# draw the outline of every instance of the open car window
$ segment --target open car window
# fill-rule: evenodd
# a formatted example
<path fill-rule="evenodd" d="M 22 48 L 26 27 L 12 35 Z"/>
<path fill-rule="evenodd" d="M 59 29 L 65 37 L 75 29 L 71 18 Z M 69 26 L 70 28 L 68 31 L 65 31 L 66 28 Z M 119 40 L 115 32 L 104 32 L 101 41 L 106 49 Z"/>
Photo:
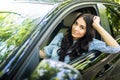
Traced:
<path fill-rule="evenodd" d="M 49 38 L 47 39 L 46 40 L 43 44 L 41 49 L 43 49 L 44 51 L 44 47 L 45 47 L 51 44 L 51 42 L 54 42 L 54 38 L 55 38 L 57 34 L 62 33 L 64 34 L 62 35 L 65 35 L 67 31 L 72 25 L 73 21 L 74 21 L 78 14 L 85 13 L 91 13 L 89 14 L 97 15 L 96 10 L 95 11 L 94 7 L 87 7 L 83 8 L 76 10 L 65 16 L 65 17 L 58 25 L 54 30 Z M 98 33 L 96 32 L 95 38 L 100 39 L 100 37 Z"/>

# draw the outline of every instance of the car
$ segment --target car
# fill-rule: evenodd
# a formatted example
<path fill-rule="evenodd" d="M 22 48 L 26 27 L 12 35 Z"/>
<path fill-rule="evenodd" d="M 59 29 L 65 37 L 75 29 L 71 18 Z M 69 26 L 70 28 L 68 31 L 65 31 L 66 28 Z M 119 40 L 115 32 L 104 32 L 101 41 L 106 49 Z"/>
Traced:
<path fill-rule="evenodd" d="M 107 0 L 104 1 L 100 0 L 69 0 L 54 2 L 50 3 L 50 1 L 38 0 L 40 1 L 26 1 L 28 2 L 22 1 L 17 1 L 2 3 L 1 1 L 0 6 L 1 4 L 0 11 L 0 80 L 28 80 L 34 73 L 34 72 L 39 65 L 42 60 L 39 56 L 39 50 L 43 48 L 44 46 L 48 45 L 59 32 L 61 32 L 65 33 L 73 21 L 75 17 L 78 13 L 88 13 L 100 16 L 101 20 L 101 24 L 104 28 L 107 31 L 114 37 L 119 44 L 120 44 L 120 18 L 119 20 L 120 14 L 120 4 L 116 2 Z M 104 53 L 97 51 L 91 51 L 68 63 L 68 65 L 78 70 L 81 76 L 81 80 L 119 80 L 120 78 L 120 54 L 118 53 L 114 54 Z M 102 40 L 101 36 L 96 32 L 95 38 Z"/>

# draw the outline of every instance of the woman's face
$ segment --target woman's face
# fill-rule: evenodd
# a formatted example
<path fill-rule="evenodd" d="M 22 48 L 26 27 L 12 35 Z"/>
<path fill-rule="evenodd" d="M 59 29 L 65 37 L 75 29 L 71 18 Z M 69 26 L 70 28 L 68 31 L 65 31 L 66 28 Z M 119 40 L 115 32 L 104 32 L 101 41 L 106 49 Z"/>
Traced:
<path fill-rule="evenodd" d="M 86 23 L 84 19 L 82 18 L 84 17 L 79 17 L 81 18 L 78 18 L 72 26 L 72 35 L 74 39 L 78 39 L 83 37 L 86 33 Z"/>

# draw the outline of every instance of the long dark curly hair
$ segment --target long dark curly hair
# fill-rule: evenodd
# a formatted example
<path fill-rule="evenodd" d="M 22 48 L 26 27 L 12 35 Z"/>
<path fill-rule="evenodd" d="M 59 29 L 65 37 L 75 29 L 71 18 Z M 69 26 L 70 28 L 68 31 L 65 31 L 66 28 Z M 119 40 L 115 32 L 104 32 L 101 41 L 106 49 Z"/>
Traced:
<path fill-rule="evenodd" d="M 94 30 L 92 26 L 93 18 L 94 16 L 91 14 L 79 14 L 73 23 L 74 24 L 77 19 L 81 17 L 83 17 L 84 21 L 85 20 L 87 28 L 86 26 L 86 32 L 85 36 L 79 39 L 78 40 L 75 44 L 76 45 L 72 46 L 73 44 L 72 30 L 72 26 L 71 25 L 70 29 L 68 29 L 67 33 L 62 40 L 60 49 L 58 50 L 59 60 L 64 62 L 65 56 L 68 55 L 70 56 L 70 60 L 72 60 L 80 56 L 83 52 L 87 52 L 89 47 L 89 41 L 90 43 L 93 39 L 95 34 Z"/>

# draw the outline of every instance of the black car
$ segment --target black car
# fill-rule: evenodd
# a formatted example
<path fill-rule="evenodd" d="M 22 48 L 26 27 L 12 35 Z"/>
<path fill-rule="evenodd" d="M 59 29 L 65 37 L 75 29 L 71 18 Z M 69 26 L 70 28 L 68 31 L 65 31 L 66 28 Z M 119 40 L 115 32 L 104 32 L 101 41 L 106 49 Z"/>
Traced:
<path fill-rule="evenodd" d="M 55 36 L 60 32 L 61 32 L 65 33 L 68 28 L 74 20 L 75 16 L 79 13 L 89 13 L 100 16 L 101 20 L 101 25 L 115 38 L 118 43 L 120 43 L 120 8 L 119 1 L 118 3 L 113 1 L 105 0 L 106 1 L 98 0 L 68 0 L 56 2 L 51 3 L 44 0 L 39 0 L 39 2 L 31 1 L 33 2 L 18 2 L 4 3 L 0 3 L 1 7 L 0 8 L 0 80 L 25 80 L 30 78 L 34 71 L 41 61 L 40 57 L 39 56 L 39 50 L 50 43 Z M 70 62 L 69 65 L 73 67 L 78 70 L 83 80 L 119 80 L 120 78 L 120 55 L 119 53 L 113 54 L 106 53 L 102 53 L 98 51 L 91 51 L 86 54 Z M 96 33 L 95 37 L 100 40 L 102 40 L 101 36 L 96 32 Z"/>

